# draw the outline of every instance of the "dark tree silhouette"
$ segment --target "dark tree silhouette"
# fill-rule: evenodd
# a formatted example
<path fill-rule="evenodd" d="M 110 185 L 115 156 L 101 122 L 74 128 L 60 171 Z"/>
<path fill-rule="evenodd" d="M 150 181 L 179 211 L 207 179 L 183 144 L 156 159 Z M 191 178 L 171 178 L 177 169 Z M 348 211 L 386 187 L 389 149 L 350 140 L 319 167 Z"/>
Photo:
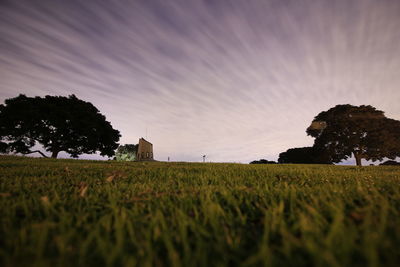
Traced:
<path fill-rule="evenodd" d="M 388 160 L 378 165 L 387 166 L 400 166 L 400 162 L 399 162 L 392 160 Z"/>
<path fill-rule="evenodd" d="M 321 151 L 313 147 L 301 147 L 299 148 L 293 148 L 289 149 L 285 152 L 280 153 L 279 156 L 278 162 L 280 163 L 284 163 L 307 164 L 332 164 L 332 163 L 328 155 Z"/>
<path fill-rule="evenodd" d="M 342 105 L 338 105 L 326 111 L 323 111 L 316 116 L 307 130 L 307 134 L 315 138 L 314 147 L 324 151 L 329 155 L 332 162 L 339 162 L 344 159 L 354 156 L 357 165 L 361 166 L 361 159 L 376 161 L 385 158 L 393 159 L 400 155 L 400 121 L 386 118 L 383 111 L 378 110 L 372 106 L 360 105 L 362 106 Z"/>
<path fill-rule="evenodd" d="M 249 163 L 252 164 L 275 164 L 277 163 L 273 161 L 269 161 L 265 159 L 259 159 L 261 160 L 256 160 Z"/>
<path fill-rule="evenodd" d="M 21 94 L 17 97 L 5 100 L 5 105 L 0 105 L 0 151 L 3 153 L 15 152 L 25 154 L 38 153 L 47 158 L 46 154 L 39 150 L 32 151 L 31 148 L 37 143 L 41 144 L 50 153 L 52 158 L 56 158 L 59 152 L 64 151 L 76 158 L 83 153 L 94 153 L 98 150 L 102 156 L 110 156 L 114 155 L 114 151 L 118 146 L 119 137 L 120 137 L 119 131 L 113 129 L 111 125 L 95 106 L 88 102 L 83 101 L 79 99 L 74 95 L 67 97 L 60 96 L 30 97 Z"/>

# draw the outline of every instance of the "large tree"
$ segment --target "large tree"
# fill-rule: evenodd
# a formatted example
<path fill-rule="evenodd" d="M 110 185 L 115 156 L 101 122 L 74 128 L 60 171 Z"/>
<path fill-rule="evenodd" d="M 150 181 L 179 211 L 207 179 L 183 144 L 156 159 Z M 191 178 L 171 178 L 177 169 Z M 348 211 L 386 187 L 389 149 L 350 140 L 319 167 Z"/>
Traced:
<path fill-rule="evenodd" d="M 64 151 L 68 153 L 75 158 L 84 153 L 94 153 L 98 150 L 102 156 L 107 156 L 111 157 L 118 145 L 120 135 L 118 130 L 113 129 L 111 125 L 95 106 L 90 103 L 79 99 L 74 94 L 68 97 L 60 96 L 30 97 L 21 94 L 17 97 L 5 100 L 5 105 L 0 105 L 0 152 L 5 153 L 13 152 L 25 154 L 38 153 L 47 158 L 46 154 L 39 150 L 32 150 L 36 143 L 41 144 L 47 152 L 50 152 L 52 158 L 56 158 L 59 152 Z"/>
<path fill-rule="evenodd" d="M 375 161 L 384 159 L 385 157 L 393 159 L 400 155 L 400 121 L 392 119 L 386 118 L 384 112 L 368 105 L 354 106 L 348 105 L 338 105 L 326 111 L 321 112 L 316 116 L 307 130 L 307 134 L 315 138 L 314 147 L 326 151 L 333 162 L 339 162 L 342 160 L 347 159 L 353 155 L 356 160 L 356 165 L 361 166 L 361 160 L 363 159 Z"/>

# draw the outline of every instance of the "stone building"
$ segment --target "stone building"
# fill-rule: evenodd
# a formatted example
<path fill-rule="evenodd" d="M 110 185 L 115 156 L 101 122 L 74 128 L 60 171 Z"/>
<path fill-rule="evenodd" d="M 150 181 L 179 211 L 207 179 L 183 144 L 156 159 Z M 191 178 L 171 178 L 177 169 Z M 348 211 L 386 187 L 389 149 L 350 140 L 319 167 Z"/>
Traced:
<path fill-rule="evenodd" d="M 154 160 L 153 155 L 153 147 L 152 143 L 149 142 L 143 138 L 141 138 L 140 137 L 137 151 L 136 160 L 139 161 Z"/>

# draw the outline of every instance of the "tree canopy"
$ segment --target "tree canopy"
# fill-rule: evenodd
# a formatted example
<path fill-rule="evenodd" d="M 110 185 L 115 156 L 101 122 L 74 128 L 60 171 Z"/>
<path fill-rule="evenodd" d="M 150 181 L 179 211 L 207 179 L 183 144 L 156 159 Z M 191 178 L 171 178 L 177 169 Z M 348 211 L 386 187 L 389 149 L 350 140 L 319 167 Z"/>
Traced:
<path fill-rule="evenodd" d="M 361 159 L 376 161 L 377 160 L 381 161 L 386 157 L 390 159 L 394 159 L 400 155 L 400 121 L 387 118 L 383 112 L 369 105 L 354 106 L 348 105 L 338 105 L 326 111 L 319 113 L 314 119 L 306 131 L 308 135 L 315 137 L 314 147 L 326 152 L 329 156 L 332 162 L 339 162 L 342 160 L 347 159 L 353 155 L 356 160 L 356 165 L 361 165 Z"/>
<path fill-rule="evenodd" d="M 56 158 L 59 152 L 64 151 L 76 158 L 81 154 L 86 153 L 94 153 L 98 150 L 102 156 L 107 156 L 111 157 L 118 145 L 120 135 L 118 130 L 113 129 L 111 125 L 93 104 L 79 99 L 74 95 L 66 97 L 62 96 L 28 97 L 22 94 L 17 97 L 5 100 L 5 105 L 0 105 L 0 152 L 5 153 L 13 152 L 25 154 L 38 153 L 47 158 L 46 154 L 39 150 L 32 150 L 36 143 L 42 144 L 46 151 L 51 153 L 51 157 Z"/>
<path fill-rule="evenodd" d="M 321 151 L 313 147 L 302 147 L 298 148 L 293 148 L 289 149 L 285 152 L 280 153 L 279 156 L 278 162 L 281 163 L 307 164 L 332 164 L 332 163 L 328 155 Z"/>
<path fill-rule="evenodd" d="M 137 157 L 138 144 L 127 144 L 125 145 L 120 145 L 117 150 L 115 155 L 115 159 L 121 161 L 135 161 Z"/>

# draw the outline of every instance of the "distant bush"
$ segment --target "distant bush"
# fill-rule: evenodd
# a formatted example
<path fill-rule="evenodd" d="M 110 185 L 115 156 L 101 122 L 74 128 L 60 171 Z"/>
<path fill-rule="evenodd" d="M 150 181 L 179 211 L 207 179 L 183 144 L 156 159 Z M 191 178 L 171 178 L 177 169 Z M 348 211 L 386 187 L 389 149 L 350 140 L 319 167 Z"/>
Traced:
<path fill-rule="evenodd" d="M 251 164 L 276 164 L 276 162 L 274 161 L 269 161 L 265 159 L 264 159 L 257 160 L 259 161 L 256 160 L 249 163 Z"/>
<path fill-rule="evenodd" d="M 138 145 L 132 144 L 127 144 L 125 145 L 120 145 L 117 150 L 115 154 L 115 159 L 119 161 L 135 161 L 137 157 L 137 153 Z"/>
<path fill-rule="evenodd" d="M 389 166 L 400 166 L 400 162 L 398 162 L 393 160 L 390 160 L 386 161 L 378 165 Z"/>

